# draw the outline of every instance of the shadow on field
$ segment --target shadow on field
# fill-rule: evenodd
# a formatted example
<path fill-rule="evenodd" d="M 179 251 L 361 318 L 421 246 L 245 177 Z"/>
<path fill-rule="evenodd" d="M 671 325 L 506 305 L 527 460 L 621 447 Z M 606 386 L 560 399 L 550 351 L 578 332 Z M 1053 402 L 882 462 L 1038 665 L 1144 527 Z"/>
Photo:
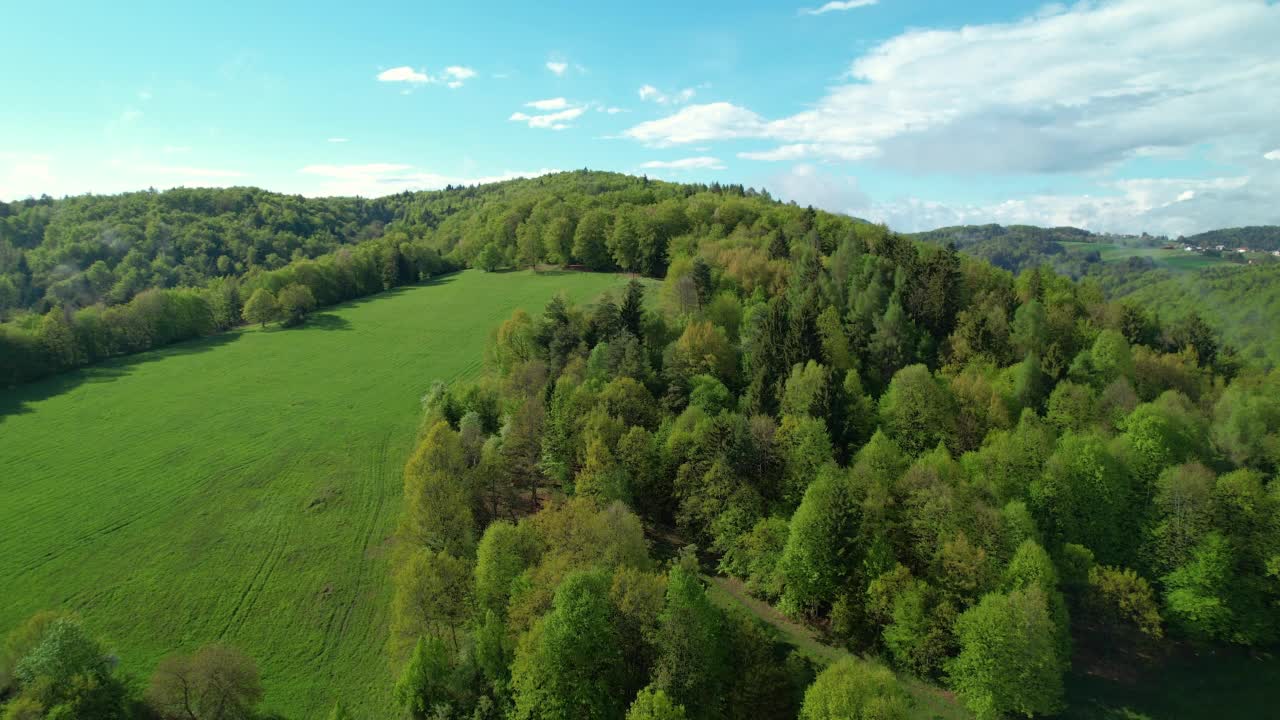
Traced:
<path fill-rule="evenodd" d="M 109 382 L 129 374 L 136 365 L 171 357 L 210 350 L 237 340 L 242 333 L 234 330 L 214 335 L 182 342 L 159 349 L 108 360 L 77 370 L 9 388 L 0 387 L 0 425 L 9 416 L 30 412 L 30 404 L 70 391 L 83 384 Z M 417 288 L 444 285 L 454 281 L 459 274 L 455 272 L 410 285 L 403 285 L 372 295 L 325 307 L 323 311 L 312 316 L 303 327 L 327 330 L 350 330 L 351 326 L 348 320 L 332 313 L 335 311 L 350 308 L 407 292 Z M 289 332 L 291 328 L 271 327 L 266 332 L 280 331 Z M 200 378 L 191 378 L 198 383 Z"/>
<path fill-rule="evenodd" d="M 83 384 L 104 383 L 129 375 L 136 366 L 171 357 L 205 352 L 236 341 L 242 334 L 233 331 L 177 343 L 157 350 L 111 359 L 83 368 L 36 381 L 8 388 L 0 388 L 0 426 L 8 417 L 31 411 L 30 404 L 73 390 Z"/>
<path fill-rule="evenodd" d="M 311 316 L 302 327 L 308 329 L 330 330 L 343 331 L 351 329 L 351 324 L 346 318 L 330 313 L 324 313 Z"/>

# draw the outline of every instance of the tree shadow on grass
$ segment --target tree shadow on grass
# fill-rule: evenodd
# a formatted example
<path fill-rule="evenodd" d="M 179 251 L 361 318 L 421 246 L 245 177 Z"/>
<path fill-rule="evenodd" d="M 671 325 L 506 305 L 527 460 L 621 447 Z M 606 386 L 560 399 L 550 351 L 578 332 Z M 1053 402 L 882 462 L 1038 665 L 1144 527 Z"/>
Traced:
<path fill-rule="evenodd" d="M 299 328 L 306 329 L 315 329 L 331 331 L 345 331 L 351 329 L 351 323 L 345 318 L 335 314 L 327 312 L 310 316 Z"/>
<path fill-rule="evenodd" d="M 72 390 L 83 384 L 107 383 L 128 375 L 138 366 L 172 357 L 205 352 L 236 341 L 243 333 L 232 331 L 178 343 L 155 350 L 106 360 L 96 364 L 35 381 L 7 388 L 0 388 L 0 426 L 8 417 L 33 411 L 32 404 Z"/>
<path fill-rule="evenodd" d="M 31 412 L 31 404 L 72 390 L 82 384 L 109 382 L 129 374 L 138 365 L 174 356 L 203 352 L 236 341 L 242 332 L 232 330 L 211 336 L 185 341 L 154 350 L 107 360 L 79 369 L 11 387 L 0 387 L 0 425 L 10 416 Z M 350 321 L 332 312 L 408 292 L 416 288 L 445 285 L 457 279 L 459 272 L 454 272 L 437 276 L 418 283 L 399 286 L 386 291 L 325 307 L 323 311 L 312 316 L 300 327 L 327 330 L 350 330 Z M 287 332 L 296 328 L 269 327 L 264 332 Z"/>

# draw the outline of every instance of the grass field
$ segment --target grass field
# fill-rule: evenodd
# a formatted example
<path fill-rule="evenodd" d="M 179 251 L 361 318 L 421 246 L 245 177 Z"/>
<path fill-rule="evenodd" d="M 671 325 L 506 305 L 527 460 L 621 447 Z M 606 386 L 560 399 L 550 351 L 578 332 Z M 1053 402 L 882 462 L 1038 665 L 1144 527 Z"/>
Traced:
<path fill-rule="evenodd" d="M 1192 272 L 1208 267 L 1220 265 L 1227 262 L 1220 258 L 1210 257 L 1180 249 L 1165 249 L 1157 247 L 1134 247 L 1112 244 L 1063 241 L 1059 243 L 1070 250 L 1097 250 L 1104 263 L 1121 262 L 1131 257 L 1149 258 L 1159 266 L 1172 271 L 1181 271 Z"/>
<path fill-rule="evenodd" d="M 241 647 L 257 658 L 265 679 L 267 708 L 294 718 L 317 717 L 340 696 L 361 717 L 390 717 L 390 676 L 383 654 L 389 593 L 384 551 L 398 511 L 402 469 L 420 416 L 419 400 L 432 381 L 478 373 L 488 333 L 517 306 L 536 313 L 560 289 L 582 302 L 625 282 L 618 276 L 576 273 L 535 276 L 530 273 L 487 274 L 469 271 L 325 310 L 299 329 L 247 329 L 126 358 L 0 393 L 0 633 L 41 608 L 75 609 L 120 654 L 125 670 L 145 677 L 165 653 L 220 639 Z"/>

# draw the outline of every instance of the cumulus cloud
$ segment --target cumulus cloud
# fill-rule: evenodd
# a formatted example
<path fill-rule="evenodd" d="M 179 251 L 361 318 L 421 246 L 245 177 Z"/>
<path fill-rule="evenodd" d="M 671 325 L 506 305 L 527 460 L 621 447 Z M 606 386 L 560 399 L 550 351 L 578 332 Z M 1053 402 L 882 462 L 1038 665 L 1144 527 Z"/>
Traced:
<path fill-rule="evenodd" d="M 494 175 L 468 176 L 451 175 L 422 171 L 408 164 L 396 163 L 370 163 L 347 165 L 319 164 L 304 166 L 298 173 L 322 179 L 320 183 L 305 194 L 316 196 L 330 195 L 376 197 L 407 191 L 442 189 L 447 185 L 466 186 L 498 182 L 520 178 L 536 177 L 558 171 L 546 168 L 533 171 L 505 171 Z"/>
<path fill-rule="evenodd" d="M 878 0 L 834 0 L 814 9 L 801 9 L 800 13 L 806 15 L 821 15 L 829 12 L 844 11 L 873 5 L 877 4 Z"/>
<path fill-rule="evenodd" d="M 381 82 L 390 82 L 407 83 L 413 85 L 421 85 L 435 83 L 443 84 L 452 89 L 460 87 L 468 80 L 476 76 L 477 72 L 470 67 L 458 65 L 446 66 L 438 75 L 431 75 L 424 69 L 416 70 L 408 66 L 402 66 L 382 71 L 377 76 L 377 80 Z M 407 95 L 407 90 L 401 92 Z"/>
<path fill-rule="evenodd" d="M 569 67 L 568 63 L 560 61 L 547 61 L 544 66 L 554 74 L 558 76 L 561 76 L 565 74 Z"/>
<path fill-rule="evenodd" d="M 1263 155 L 1264 159 L 1271 160 L 1280 161 L 1280 148 L 1273 150 L 1268 152 Z"/>
<path fill-rule="evenodd" d="M 542 111 L 548 111 L 561 110 L 568 107 L 568 101 L 563 97 L 552 98 L 532 101 L 525 103 L 525 107 L 530 107 Z"/>
<path fill-rule="evenodd" d="M 415 70 L 408 66 L 401 66 L 389 69 L 380 72 L 376 77 L 379 82 L 404 82 L 416 84 L 425 84 L 431 82 L 432 78 L 423 70 Z"/>
<path fill-rule="evenodd" d="M 1252 142 L 1277 136 L 1273 119 L 1280 114 L 1280 55 L 1275 52 L 1275 38 L 1280 36 L 1280 5 L 1252 0 L 1117 0 L 1053 7 L 1019 21 L 940 30 L 909 30 L 885 42 L 852 61 L 847 81 L 832 88 L 808 110 L 769 121 L 747 108 L 725 103 L 687 106 L 669 117 L 632 127 L 625 136 L 656 146 L 741 138 L 756 138 L 831 150 L 831 160 L 872 147 L 879 162 L 893 168 L 925 172 L 1050 173 L 1101 169 L 1152 149 L 1187 148 L 1224 141 Z M 778 149 L 777 159 L 794 159 L 799 149 Z"/>
<path fill-rule="evenodd" d="M 648 169 L 675 169 L 679 170 L 708 169 L 719 170 L 724 169 L 724 165 L 718 158 L 709 156 L 697 156 L 668 161 L 649 161 L 642 163 L 641 167 Z"/>
<path fill-rule="evenodd" d="M 653 85 L 645 84 L 638 91 L 639 98 L 643 101 L 648 101 L 665 105 L 669 104 L 674 105 L 683 104 L 693 99 L 696 94 L 696 88 L 687 88 L 671 94 L 664 93 Z"/>
<path fill-rule="evenodd" d="M 657 147 L 665 147 L 673 145 L 725 139 L 762 137 L 766 134 L 768 125 L 758 114 L 727 102 L 714 103 L 688 106 L 668 117 L 641 123 L 623 132 L 623 136 Z"/>
<path fill-rule="evenodd" d="M 509 117 L 509 121 L 524 122 L 531 128 L 539 128 L 557 130 L 562 130 L 571 126 L 569 122 L 579 117 L 587 110 L 585 106 L 567 108 L 558 112 L 544 114 L 532 115 L 522 112 L 515 112 Z"/>

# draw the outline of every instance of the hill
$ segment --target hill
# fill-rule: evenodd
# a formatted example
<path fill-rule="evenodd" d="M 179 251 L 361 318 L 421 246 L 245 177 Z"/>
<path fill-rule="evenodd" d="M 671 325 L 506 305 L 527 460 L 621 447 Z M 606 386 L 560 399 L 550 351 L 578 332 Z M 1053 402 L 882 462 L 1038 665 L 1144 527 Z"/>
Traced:
<path fill-rule="evenodd" d="M 1199 313 L 1210 325 L 1221 333 L 1222 340 L 1233 345 L 1248 364 L 1264 367 L 1280 367 L 1280 333 L 1275 332 L 1280 319 L 1280 262 L 1267 265 L 1217 267 L 1193 274 L 1152 277 L 1150 282 L 1136 284 L 1119 298 L 1158 313 L 1161 318 L 1171 320 L 1184 317 L 1193 312 Z"/>
<path fill-rule="evenodd" d="M 130 670 L 146 677 L 160 656 L 217 639 L 236 644 L 255 656 L 264 671 L 268 707 L 295 717 L 316 717 L 340 696 L 359 717 L 388 717 L 391 675 L 383 654 L 387 618 L 386 545 L 400 501 L 402 462 L 414 438 L 421 399 L 432 381 L 475 375 L 491 327 L 517 306 L 536 313 L 558 290 L 581 302 L 621 283 L 616 275 L 468 272 L 332 308 L 295 331 L 245 329 L 105 363 L 0 393 L 0 577 L 5 578 L 0 627 L 5 632 L 42 607 L 67 607 L 81 614 L 89 627 L 105 636 Z"/>
<path fill-rule="evenodd" d="M 1221 244 L 1227 249 L 1235 249 L 1246 247 L 1256 251 L 1271 251 L 1280 250 L 1280 226 L 1270 225 L 1268 226 L 1252 226 L 1218 229 L 1186 237 L 1182 241 L 1196 246 L 1213 247 Z"/>

